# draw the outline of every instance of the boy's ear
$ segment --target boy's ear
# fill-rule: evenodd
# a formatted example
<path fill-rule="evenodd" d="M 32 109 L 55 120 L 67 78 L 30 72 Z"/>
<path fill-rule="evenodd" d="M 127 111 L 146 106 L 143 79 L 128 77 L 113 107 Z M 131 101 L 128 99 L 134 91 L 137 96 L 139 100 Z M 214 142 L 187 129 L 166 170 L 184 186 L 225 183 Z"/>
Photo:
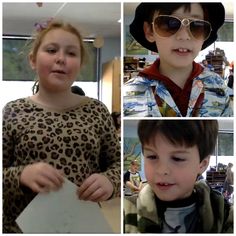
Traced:
<path fill-rule="evenodd" d="M 154 33 L 151 26 L 148 22 L 144 21 L 143 28 L 145 36 L 148 41 L 152 43 L 155 42 Z"/>
<path fill-rule="evenodd" d="M 34 70 L 36 69 L 36 62 L 35 58 L 34 58 L 32 53 L 29 53 L 28 58 L 30 65 L 33 71 Z"/>
<path fill-rule="evenodd" d="M 209 164 L 210 158 L 210 156 L 207 156 L 207 157 L 203 159 L 200 163 L 200 173 L 198 174 L 202 174 L 207 168 Z"/>

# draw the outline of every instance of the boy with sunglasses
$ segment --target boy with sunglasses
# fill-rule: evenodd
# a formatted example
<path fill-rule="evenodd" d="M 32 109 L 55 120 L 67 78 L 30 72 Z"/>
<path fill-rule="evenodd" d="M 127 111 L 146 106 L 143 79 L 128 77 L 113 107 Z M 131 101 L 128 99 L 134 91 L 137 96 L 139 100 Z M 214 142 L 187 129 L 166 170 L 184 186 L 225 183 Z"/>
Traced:
<path fill-rule="evenodd" d="M 131 78 L 124 86 L 124 116 L 153 116 L 157 117 L 164 116 L 180 117 L 203 116 L 207 117 L 232 116 L 232 110 L 229 105 L 230 101 L 227 87 L 221 77 L 217 74 L 204 68 L 194 60 L 200 51 L 206 48 L 214 42 L 217 38 L 217 31 L 223 25 L 225 16 L 225 11 L 222 3 L 200 3 L 140 3 L 136 9 L 135 17 L 130 26 L 130 32 L 136 41 L 149 50 L 159 53 L 159 57 L 151 66 L 146 68 L 135 77 Z"/>
<path fill-rule="evenodd" d="M 141 120 L 138 125 L 138 135 L 141 143 L 144 162 L 144 167 L 147 183 L 139 193 L 138 198 L 134 199 L 125 197 L 124 202 L 124 209 L 125 233 L 233 233 L 233 206 L 225 200 L 221 193 L 210 188 L 204 180 L 196 181 L 198 177 L 206 170 L 209 164 L 210 155 L 214 150 L 218 133 L 218 122 L 215 120 Z"/>

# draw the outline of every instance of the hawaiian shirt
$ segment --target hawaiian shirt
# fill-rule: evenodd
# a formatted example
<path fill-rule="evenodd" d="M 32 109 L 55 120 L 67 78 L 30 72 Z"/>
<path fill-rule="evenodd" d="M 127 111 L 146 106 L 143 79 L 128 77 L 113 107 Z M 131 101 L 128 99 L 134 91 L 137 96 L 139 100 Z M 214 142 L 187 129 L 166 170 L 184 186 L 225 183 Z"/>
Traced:
<path fill-rule="evenodd" d="M 170 93 L 163 82 L 138 75 L 132 78 L 124 84 L 124 97 L 123 101 L 124 109 L 124 116 L 141 117 L 182 117 L 181 113 Z M 230 103 L 229 93 L 226 85 L 223 79 L 217 74 L 211 71 L 205 69 L 193 79 L 186 117 L 217 117 L 221 116 L 228 117 L 233 115 Z"/>

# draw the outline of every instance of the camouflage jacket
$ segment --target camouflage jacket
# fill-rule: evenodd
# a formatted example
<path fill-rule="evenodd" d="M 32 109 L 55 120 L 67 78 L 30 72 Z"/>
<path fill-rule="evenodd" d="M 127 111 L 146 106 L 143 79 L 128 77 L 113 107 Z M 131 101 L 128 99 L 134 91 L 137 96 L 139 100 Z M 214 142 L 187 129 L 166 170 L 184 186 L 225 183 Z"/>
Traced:
<path fill-rule="evenodd" d="M 194 190 L 197 195 L 197 199 L 198 199 L 196 203 L 197 207 L 198 219 L 197 224 L 191 233 L 233 233 L 233 206 L 226 202 L 222 195 L 218 192 L 213 190 L 203 182 L 200 181 L 195 184 Z M 160 212 L 158 212 L 158 206 L 156 205 L 155 196 L 150 186 L 146 185 L 139 194 L 138 198 L 130 197 L 124 199 L 124 229 L 125 233 L 161 233 L 163 225 L 163 220 L 160 215 Z"/>

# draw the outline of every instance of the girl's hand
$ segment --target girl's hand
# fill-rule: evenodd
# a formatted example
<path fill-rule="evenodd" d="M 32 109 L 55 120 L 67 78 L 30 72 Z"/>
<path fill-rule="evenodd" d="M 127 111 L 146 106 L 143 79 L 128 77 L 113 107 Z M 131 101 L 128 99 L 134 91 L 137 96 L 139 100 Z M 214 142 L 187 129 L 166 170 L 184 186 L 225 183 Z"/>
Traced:
<path fill-rule="evenodd" d="M 46 163 L 40 162 L 32 164 L 26 166 L 23 170 L 20 177 L 20 183 L 28 187 L 33 191 L 38 193 L 41 192 L 48 192 L 52 190 L 56 190 L 60 188 L 63 184 L 64 180 L 62 173 L 58 170 L 56 169 L 52 166 Z"/>
<path fill-rule="evenodd" d="M 111 182 L 110 182 L 108 178 L 101 174 L 93 174 L 87 178 L 83 183 L 79 189 L 78 187 L 77 194 L 80 200 L 89 200 L 95 202 L 104 201 L 106 200 L 112 195 L 113 191 L 113 186 Z"/>

